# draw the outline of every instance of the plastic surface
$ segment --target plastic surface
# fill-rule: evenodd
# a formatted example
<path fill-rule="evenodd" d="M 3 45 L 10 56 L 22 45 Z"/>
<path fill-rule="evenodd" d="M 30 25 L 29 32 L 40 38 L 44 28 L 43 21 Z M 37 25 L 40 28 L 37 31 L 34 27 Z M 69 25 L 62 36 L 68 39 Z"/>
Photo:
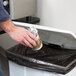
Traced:
<path fill-rule="evenodd" d="M 51 72 L 57 72 L 55 73 L 65 74 L 69 72 L 71 69 L 72 71 L 73 66 L 74 68 L 76 64 L 76 50 L 65 49 L 60 47 L 60 46 L 52 44 L 45 43 L 44 42 L 43 47 L 41 50 L 37 51 L 35 51 L 30 48 L 24 46 L 20 44 L 17 45 L 11 48 L 6 51 L 8 58 L 9 59 L 21 65 L 26 66 L 32 68 L 43 70 Z"/>

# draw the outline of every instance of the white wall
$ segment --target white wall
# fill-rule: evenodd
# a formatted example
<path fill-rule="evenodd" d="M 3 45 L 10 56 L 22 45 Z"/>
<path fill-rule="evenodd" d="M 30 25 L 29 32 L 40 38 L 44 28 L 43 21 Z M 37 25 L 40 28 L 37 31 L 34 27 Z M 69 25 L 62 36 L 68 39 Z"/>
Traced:
<path fill-rule="evenodd" d="M 50 26 L 58 28 L 67 30 L 67 29 L 72 31 L 76 33 L 76 0 L 38 0 L 38 14 L 37 14 L 39 18 L 40 16 L 41 22 L 40 24 L 48 26 Z"/>
<path fill-rule="evenodd" d="M 15 19 L 28 16 L 33 15 L 33 17 L 36 13 L 37 6 L 36 8 L 37 4 L 37 0 L 10 0 L 10 11 L 11 13 L 10 14 L 12 19 Z"/>

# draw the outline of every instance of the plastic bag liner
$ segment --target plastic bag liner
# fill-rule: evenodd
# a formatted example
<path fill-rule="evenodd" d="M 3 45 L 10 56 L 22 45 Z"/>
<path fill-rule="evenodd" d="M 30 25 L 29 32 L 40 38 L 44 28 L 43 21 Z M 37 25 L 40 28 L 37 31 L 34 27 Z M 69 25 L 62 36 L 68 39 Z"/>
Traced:
<path fill-rule="evenodd" d="M 47 43 L 43 43 L 43 48 L 41 50 L 37 51 L 32 49 L 28 47 L 26 47 L 20 44 L 18 44 L 11 48 L 6 51 L 7 56 L 9 60 L 11 60 L 16 63 L 18 64 L 32 68 L 33 68 L 46 71 L 50 72 L 54 72 L 62 74 L 65 74 L 72 70 L 75 66 L 76 64 L 76 50 L 65 49 L 60 47 L 60 46 L 52 44 Z"/>

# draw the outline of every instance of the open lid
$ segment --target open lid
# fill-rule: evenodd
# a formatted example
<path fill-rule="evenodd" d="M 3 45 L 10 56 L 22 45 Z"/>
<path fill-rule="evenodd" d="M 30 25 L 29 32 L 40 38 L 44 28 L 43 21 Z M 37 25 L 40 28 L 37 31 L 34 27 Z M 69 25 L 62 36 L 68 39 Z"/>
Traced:
<path fill-rule="evenodd" d="M 15 25 L 22 26 L 26 28 L 29 27 L 33 26 L 37 28 L 38 29 L 41 40 L 45 41 L 49 43 L 60 45 L 62 47 L 69 49 L 76 49 L 76 36 L 73 32 L 69 31 L 62 30 L 51 27 L 43 26 L 30 24 L 18 22 L 14 22 Z"/>

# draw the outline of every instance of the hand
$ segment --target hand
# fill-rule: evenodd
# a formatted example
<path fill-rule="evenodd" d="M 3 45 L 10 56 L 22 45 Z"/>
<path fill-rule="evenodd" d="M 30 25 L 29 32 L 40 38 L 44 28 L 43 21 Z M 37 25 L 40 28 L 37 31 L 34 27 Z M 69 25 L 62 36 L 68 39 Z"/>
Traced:
<path fill-rule="evenodd" d="M 32 33 L 25 29 L 24 28 L 15 26 L 11 20 L 12 19 L 8 19 L 8 20 L 1 22 L 0 21 L 0 26 L 8 33 L 11 38 L 19 43 L 20 43 L 31 48 L 34 48 L 32 47 L 36 46 L 36 42 L 39 41 L 37 39 Z"/>
<path fill-rule="evenodd" d="M 29 47 L 32 48 L 35 46 L 36 46 L 36 41 L 39 41 L 37 39 L 32 33 L 25 29 L 24 28 L 15 26 L 13 29 L 14 30 L 10 30 L 12 31 L 7 32 L 13 40 L 17 41 L 17 42 Z"/>

